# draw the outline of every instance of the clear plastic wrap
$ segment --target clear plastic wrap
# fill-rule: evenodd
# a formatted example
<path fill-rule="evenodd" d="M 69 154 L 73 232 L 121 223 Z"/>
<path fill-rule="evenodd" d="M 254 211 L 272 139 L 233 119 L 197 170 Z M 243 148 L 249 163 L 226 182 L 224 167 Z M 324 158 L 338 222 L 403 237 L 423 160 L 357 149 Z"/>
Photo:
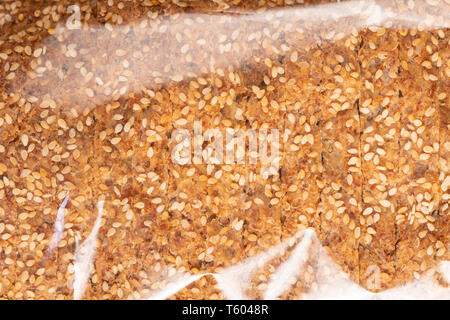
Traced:
<path fill-rule="evenodd" d="M 449 162 L 450 0 L 340 1 L 274 1 L 178 0 L 18 1 L 0 0 L 0 298 L 13 299 L 450 299 L 449 202 Z"/>

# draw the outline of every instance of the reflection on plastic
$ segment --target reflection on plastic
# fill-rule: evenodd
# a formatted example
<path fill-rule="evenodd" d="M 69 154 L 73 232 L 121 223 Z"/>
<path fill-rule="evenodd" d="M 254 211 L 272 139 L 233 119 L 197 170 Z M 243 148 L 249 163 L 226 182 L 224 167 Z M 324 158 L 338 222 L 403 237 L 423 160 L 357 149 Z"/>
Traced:
<path fill-rule="evenodd" d="M 352 32 L 370 26 L 380 26 L 387 21 L 400 28 L 420 27 L 424 30 L 450 27 L 449 20 L 437 15 L 428 14 L 424 15 L 425 2 L 416 2 L 414 9 L 406 13 L 389 8 L 389 1 L 347 1 L 345 2 L 298 8 L 279 8 L 261 12 L 235 11 L 235 15 L 227 16 L 216 14 L 192 13 L 182 13 L 178 19 L 190 21 L 190 29 L 192 33 L 204 34 L 205 38 L 216 39 L 218 46 L 206 46 L 202 42 L 191 44 L 189 51 L 195 64 L 188 64 L 182 59 L 171 61 L 168 70 L 164 51 L 155 52 L 151 50 L 140 55 L 132 55 L 133 48 L 129 48 L 129 53 L 105 66 L 98 62 L 88 66 L 92 61 L 101 61 L 107 45 L 108 54 L 114 55 L 118 50 L 122 50 L 125 36 L 127 43 L 138 46 L 142 43 L 151 43 L 155 48 L 163 46 L 171 50 L 177 49 L 178 41 L 174 35 L 183 28 L 183 24 L 174 23 L 172 17 L 162 16 L 157 26 L 147 26 L 147 21 L 143 24 L 138 21 L 133 22 L 136 26 L 131 34 L 128 27 L 108 25 L 108 28 L 92 26 L 87 29 L 73 30 L 65 24 L 60 24 L 55 30 L 58 41 L 51 37 L 43 40 L 42 46 L 48 48 L 47 56 L 56 58 L 52 62 L 51 70 L 65 70 L 64 73 L 59 71 L 54 80 L 59 82 L 58 86 L 49 85 L 38 92 L 32 89 L 42 83 L 42 76 L 34 79 L 26 78 L 25 83 L 12 81 L 10 89 L 20 88 L 34 99 L 50 105 L 55 102 L 62 104 L 69 110 L 77 105 L 91 108 L 108 102 L 113 94 L 124 94 L 143 87 L 150 89 L 174 81 L 178 82 L 191 77 L 200 76 L 206 72 L 207 67 L 213 70 L 221 68 L 237 67 L 243 64 L 251 58 L 251 52 L 232 49 L 242 41 L 235 36 L 252 30 L 256 32 L 261 31 L 263 24 L 275 17 L 283 19 L 287 32 L 296 32 L 294 26 L 308 23 L 311 34 L 319 34 L 324 25 L 344 19 L 351 19 L 351 26 L 343 25 L 338 34 L 342 39 Z M 124 58 L 127 62 L 128 68 L 135 71 L 124 78 L 122 62 Z M 226 44 L 220 44 L 219 36 L 228 34 L 233 30 Z M 91 89 L 81 92 L 79 83 L 91 83 Z M 93 57 L 84 62 L 85 66 L 78 71 L 82 57 Z M 311 40 L 319 44 L 321 40 L 314 38 L 298 46 L 311 45 Z M 124 37 L 111 38 L 110 35 L 113 30 Z M 266 40 L 270 44 L 277 41 L 268 36 Z M 227 53 L 232 53 L 232 59 L 226 58 Z M 248 42 L 260 41 L 249 37 Z M 276 50 L 274 45 L 274 55 L 282 53 Z M 67 99 L 68 94 L 72 95 L 72 99 Z M 85 51 L 82 56 L 76 53 Z M 244 25 L 249 30 L 242 30 Z"/>
<path fill-rule="evenodd" d="M 89 279 L 91 274 L 91 270 L 93 266 L 93 262 L 95 257 L 96 245 L 100 226 L 104 203 L 103 200 L 97 204 L 98 211 L 98 215 L 95 221 L 94 226 L 91 232 L 85 241 L 83 241 L 80 246 L 78 238 L 76 240 L 76 246 L 74 264 L 74 284 L 73 282 L 74 298 L 76 300 L 82 298 L 84 292 L 86 287 L 87 282 Z"/>
<path fill-rule="evenodd" d="M 164 299 L 168 298 L 178 291 L 204 276 L 213 276 L 226 299 L 240 300 L 247 299 L 244 288 L 248 285 L 252 274 L 263 264 L 272 258 L 276 257 L 293 239 L 301 239 L 289 259 L 278 268 L 272 276 L 264 295 L 264 299 L 278 299 L 289 287 L 289 279 L 296 277 L 303 264 L 308 258 L 308 253 L 311 246 L 318 242 L 314 230 L 307 229 L 277 246 L 255 257 L 250 258 L 235 266 L 229 267 L 219 274 L 208 273 L 197 275 L 183 274 L 171 279 L 165 288 L 145 298 L 146 299 Z M 318 248 L 314 248 L 314 252 L 319 252 L 319 258 L 317 264 L 317 276 L 318 288 L 312 293 L 305 294 L 302 299 L 314 300 L 319 299 L 348 299 L 369 300 L 392 299 L 450 299 L 450 288 L 442 287 L 433 280 L 431 276 L 435 271 L 440 271 L 449 285 L 450 271 L 450 262 L 441 262 L 435 270 L 430 270 L 421 279 L 378 293 L 373 293 L 361 287 L 351 280 L 332 260 L 320 245 Z"/>
<path fill-rule="evenodd" d="M 52 255 L 53 252 L 62 238 L 63 233 L 64 229 L 64 210 L 70 197 L 69 192 L 68 192 L 58 210 L 56 220 L 54 226 L 54 232 L 52 236 L 52 238 L 49 244 L 49 248 L 48 250 L 47 257 Z"/>

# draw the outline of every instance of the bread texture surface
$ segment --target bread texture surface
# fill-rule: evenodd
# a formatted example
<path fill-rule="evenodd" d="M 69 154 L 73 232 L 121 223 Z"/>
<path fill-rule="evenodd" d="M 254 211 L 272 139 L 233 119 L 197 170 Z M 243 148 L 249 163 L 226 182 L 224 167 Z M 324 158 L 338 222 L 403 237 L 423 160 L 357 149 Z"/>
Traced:
<path fill-rule="evenodd" d="M 450 73 L 450 4 L 448 0 L 412 1 L 188 1 L 50 0 L 46 1 L 0 1 L 0 224 L 0 299 L 141 299 L 152 297 L 176 299 L 223 299 L 232 297 L 298 299 L 316 296 L 337 279 L 372 292 L 382 292 L 429 276 L 440 289 L 448 290 L 448 279 L 439 272 L 439 266 L 450 259 L 449 245 Z M 270 150 L 278 150 L 278 156 L 265 163 L 249 143 L 224 145 L 224 150 L 234 150 L 235 161 L 221 161 L 209 147 L 216 141 L 205 136 L 207 129 L 216 130 L 225 137 L 227 132 L 268 133 Z M 200 153 L 190 146 L 181 162 L 173 158 L 182 133 L 189 133 L 194 146 L 199 141 Z M 288 281 L 279 274 L 294 262 Z M 175 283 L 186 283 L 177 289 L 165 290 Z M 274 285 L 283 280 L 283 290 Z M 232 291 L 224 283 L 236 285 Z"/>

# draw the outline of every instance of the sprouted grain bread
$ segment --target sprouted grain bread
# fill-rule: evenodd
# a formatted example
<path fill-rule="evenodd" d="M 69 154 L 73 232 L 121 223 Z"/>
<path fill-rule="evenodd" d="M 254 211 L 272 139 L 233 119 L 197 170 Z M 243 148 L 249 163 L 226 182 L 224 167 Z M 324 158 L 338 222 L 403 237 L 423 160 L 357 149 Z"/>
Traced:
<path fill-rule="evenodd" d="M 353 1 L 334 4 L 330 1 L 62 1 L 2 1 L 0 7 L 0 294 L 4 299 L 136 299 L 150 297 L 187 273 L 194 279 L 168 296 L 175 299 L 226 299 L 215 275 L 224 275 L 253 259 L 260 261 L 242 286 L 243 297 L 298 299 L 319 290 L 324 278 L 320 263 L 326 253 L 350 280 L 375 293 L 412 281 L 449 258 L 449 88 L 449 0 L 409 1 Z M 253 151 L 248 144 L 236 151 L 245 157 L 244 163 L 208 162 L 189 148 L 189 164 L 173 161 L 173 150 L 179 145 L 174 132 L 190 132 L 205 145 L 203 133 L 208 129 L 243 131 L 279 130 L 277 165 L 249 161 Z M 315 232 L 297 275 L 288 281 L 279 296 L 269 296 L 279 269 L 298 252 L 299 235 L 310 227 Z M 196 121 L 204 127 L 200 135 L 194 134 Z M 441 286 L 447 285 L 439 274 L 435 275 Z"/>

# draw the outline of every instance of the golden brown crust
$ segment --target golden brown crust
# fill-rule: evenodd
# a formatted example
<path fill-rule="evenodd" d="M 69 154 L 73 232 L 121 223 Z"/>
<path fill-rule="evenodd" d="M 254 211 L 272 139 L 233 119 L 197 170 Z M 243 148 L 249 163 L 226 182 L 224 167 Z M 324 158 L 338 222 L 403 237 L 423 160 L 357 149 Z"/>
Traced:
<path fill-rule="evenodd" d="M 439 151 L 440 114 L 435 92 L 435 83 L 438 79 L 438 67 L 432 64 L 432 56 L 436 49 L 436 40 L 431 32 L 410 31 L 400 32 L 400 64 L 399 75 L 402 84 L 400 101 L 399 105 L 401 114 L 400 120 L 401 126 L 399 145 L 399 167 L 400 173 L 397 187 L 398 191 L 397 238 L 396 256 L 399 278 L 403 277 L 403 273 L 410 273 L 404 277 L 408 279 L 414 274 L 416 278 L 435 263 L 434 258 L 436 250 L 436 228 L 436 214 L 439 206 L 440 196 L 438 181 L 439 171 L 438 161 Z"/>
<path fill-rule="evenodd" d="M 371 287 L 375 290 L 385 289 L 395 275 L 395 243 L 396 239 L 395 220 L 395 204 L 396 181 L 398 174 L 398 146 L 400 126 L 400 116 L 398 102 L 399 89 L 398 76 L 398 60 L 399 42 L 396 32 L 382 28 L 370 28 L 362 34 L 363 44 L 359 53 L 359 59 L 361 67 L 361 81 L 362 85 L 359 106 L 361 117 L 361 155 L 363 182 L 362 191 L 362 210 L 360 218 L 361 228 L 360 255 L 360 272 L 361 282 L 369 286 L 378 284 L 369 283 L 369 279 L 373 279 L 373 273 L 377 272 L 379 287 Z"/>

